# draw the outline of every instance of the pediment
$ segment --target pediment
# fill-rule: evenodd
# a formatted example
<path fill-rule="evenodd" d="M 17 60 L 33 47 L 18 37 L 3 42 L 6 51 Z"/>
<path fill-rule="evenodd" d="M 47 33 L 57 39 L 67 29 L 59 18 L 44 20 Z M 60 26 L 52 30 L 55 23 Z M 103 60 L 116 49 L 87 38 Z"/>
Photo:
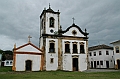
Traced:
<path fill-rule="evenodd" d="M 69 29 L 70 30 L 65 33 L 62 35 L 69 36 L 73 36 L 82 37 L 86 37 L 81 33 L 80 33 L 78 29 L 74 27 L 73 27 Z"/>
<path fill-rule="evenodd" d="M 37 47 L 31 43 L 27 43 L 27 44 L 21 46 L 13 50 L 16 50 L 16 52 L 29 52 L 42 53 L 42 50 Z"/>
<path fill-rule="evenodd" d="M 63 33 L 63 35 L 68 36 L 72 36 L 81 37 L 85 37 L 89 34 L 88 33 L 87 34 L 85 29 L 85 32 L 82 31 L 80 27 L 74 24 L 73 25 L 69 27 L 64 31 L 62 31 Z"/>

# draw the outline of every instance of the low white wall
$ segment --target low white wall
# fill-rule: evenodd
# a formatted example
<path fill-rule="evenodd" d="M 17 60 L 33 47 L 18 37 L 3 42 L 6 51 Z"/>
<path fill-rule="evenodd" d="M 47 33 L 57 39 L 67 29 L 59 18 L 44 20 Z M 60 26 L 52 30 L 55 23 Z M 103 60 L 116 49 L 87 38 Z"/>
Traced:
<path fill-rule="evenodd" d="M 26 70 L 25 65 L 26 65 L 25 61 L 27 60 L 31 60 L 32 62 L 32 71 L 39 71 L 40 69 L 41 64 L 40 66 L 41 60 L 41 55 L 36 55 L 22 54 L 17 54 L 16 57 L 16 71 L 25 71 Z"/>

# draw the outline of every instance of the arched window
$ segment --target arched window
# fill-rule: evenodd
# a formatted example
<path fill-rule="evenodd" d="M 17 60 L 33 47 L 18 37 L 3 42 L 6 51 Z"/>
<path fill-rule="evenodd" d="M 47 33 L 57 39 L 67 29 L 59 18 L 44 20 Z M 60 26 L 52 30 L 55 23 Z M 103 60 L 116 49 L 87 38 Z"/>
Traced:
<path fill-rule="evenodd" d="M 9 65 L 9 61 L 6 61 L 6 65 Z"/>
<path fill-rule="evenodd" d="M 70 48 L 69 44 L 65 44 L 65 53 L 70 53 L 70 49 L 69 46 Z"/>
<path fill-rule="evenodd" d="M 10 61 L 10 65 L 12 65 L 12 61 Z"/>
<path fill-rule="evenodd" d="M 54 63 L 54 58 L 51 58 L 50 61 L 50 63 Z"/>
<path fill-rule="evenodd" d="M 49 53 L 55 53 L 55 41 L 54 40 L 50 40 L 49 43 Z"/>
<path fill-rule="evenodd" d="M 70 42 L 69 41 L 65 41 L 65 53 L 70 53 Z"/>
<path fill-rule="evenodd" d="M 80 53 L 85 53 L 84 44 L 83 42 L 80 42 Z"/>
<path fill-rule="evenodd" d="M 49 20 L 50 21 L 49 24 L 50 22 L 50 27 L 54 27 L 54 18 L 52 16 Z"/>
<path fill-rule="evenodd" d="M 77 42 L 72 42 L 73 44 L 73 53 L 78 53 L 77 44 Z"/>
<path fill-rule="evenodd" d="M 119 47 L 117 46 L 115 47 L 116 53 L 119 53 Z"/>
<path fill-rule="evenodd" d="M 84 45 L 80 45 L 80 53 L 85 53 L 84 49 Z"/>

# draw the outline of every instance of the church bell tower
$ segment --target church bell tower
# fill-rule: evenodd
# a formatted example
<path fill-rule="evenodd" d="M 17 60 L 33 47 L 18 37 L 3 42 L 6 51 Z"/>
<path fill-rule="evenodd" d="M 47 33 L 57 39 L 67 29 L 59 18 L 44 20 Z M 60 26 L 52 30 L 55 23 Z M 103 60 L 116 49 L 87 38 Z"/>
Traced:
<path fill-rule="evenodd" d="M 52 35 L 57 32 L 58 32 L 58 30 L 60 27 L 60 22 L 59 17 L 60 17 L 59 13 L 60 14 L 59 10 L 56 12 L 51 9 L 50 4 L 49 5 L 49 9 L 48 7 L 47 11 L 45 7 L 41 15 L 40 16 L 40 32 L 41 30 L 40 34 L 42 37 L 42 34 L 52 34 Z"/>
<path fill-rule="evenodd" d="M 51 9 L 50 5 L 49 3 L 49 7 L 47 10 L 45 7 L 40 16 L 40 42 L 39 47 L 43 49 L 44 49 L 44 70 L 57 70 L 58 68 L 58 40 L 59 39 L 55 38 L 55 36 L 58 32 L 58 31 L 60 28 L 60 14 L 59 10 L 56 12 Z"/>

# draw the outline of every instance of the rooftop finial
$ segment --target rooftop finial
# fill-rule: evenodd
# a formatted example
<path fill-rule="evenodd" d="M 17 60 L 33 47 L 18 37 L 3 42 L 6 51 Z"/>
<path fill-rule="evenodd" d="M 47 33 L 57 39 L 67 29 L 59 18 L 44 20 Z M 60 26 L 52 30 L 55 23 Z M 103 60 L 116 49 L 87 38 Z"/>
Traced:
<path fill-rule="evenodd" d="M 16 42 L 14 45 L 14 48 L 16 48 Z"/>
<path fill-rule="evenodd" d="M 50 7 L 50 2 L 49 4 L 49 9 Z"/>
<path fill-rule="evenodd" d="M 85 27 L 85 29 L 85 34 L 87 31 Z"/>
<path fill-rule="evenodd" d="M 60 24 L 60 30 L 62 30 L 62 26 Z"/>
<path fill-rule="evenodd" d="M 72 20 L 73 18 L 73 25 L 74 23 L 75 18 L 73 16 Z"/>
<path fill-rule="evenodd" d="M 43 9 L 46 10 L 46 7 Z"/>
<path fill-rule="evenodd" d="M 30 38 L 32 38 L 29 34 L 28 39 L 29 44 L 30 42 Z"/>

